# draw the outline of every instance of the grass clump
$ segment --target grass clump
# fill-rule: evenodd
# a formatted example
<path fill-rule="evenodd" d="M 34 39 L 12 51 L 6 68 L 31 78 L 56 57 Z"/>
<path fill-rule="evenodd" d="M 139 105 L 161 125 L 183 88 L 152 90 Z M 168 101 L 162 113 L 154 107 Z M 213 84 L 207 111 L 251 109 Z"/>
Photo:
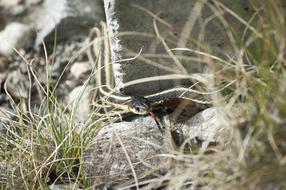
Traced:
<path fill-rule="evenodd" d="M 57 83 L 55 85 L 51 84 L 51 79 L 48 71 L 45 84 L 39 82 L 30 64 L 29 65 L 29 73 L 32 73 L 39 88 L 45 96 L 41 103 L 40 107 L 33 111 L 31 110 L 30 99 L 26 102 L 22 100 L 16 103 L 7 91 L 13 110 L 9 112 L 6 110 L 1 110 L 1 114 L 0 153 L 0 167 L 1 171 L 0 178 L 0 189 L 50 189 L 49 186 L 59 182 L 62 184 L 72 184 L 70 188 L 80 187 L 86 189 L 91 188 L 91 183 L 86 177 L 82 168 L 82 153 L 86 148 L 90 142 L 96 135 L 100 127 L 98 122 L 93 119 L 93 114 L 90 114 L 85 122 L 80 123 L 76 118 L 75 113 L 78 107 L 82 95 L 86 89 L 87 82 L 82 85 L 80 93 L 70 105 L 64 105 L 57 100 L 60 98 L 55 96 Z M 48 65 L 46 69 L 50 69 Z M 25 60 L 26 64 L 29 61 Z"/>
<path fill-rule="evenodd" d="M 228 8 L 218 1 L 213 1 L 208 5 L 225 28 L 232 47 L 232 52 L 226 56 L 215 55 L 212 51 L 198 53 L 201 55 L 213 55 L 206 58 L 210 70 L 214 75 L 213 84 L 209 84 L 211 88 L 218 88 L 227 84 L 233 83 L 219 93 L 212 96 L 213 101 L 215 105 L 224 107 L 225 114 L 229 114 L 229 108 L 234 108 L 235 112 L 243 118 L 241 122 L 237 122 L 233 126 L 230 122 L 228 125 L 233 127 L 234 132 L 233 139 L 227 150 L 217 149 L 215 154 L 209 155 L 194 155 L 189 164 L 182 169 L 179 165 L 174 167 L 174 171 L 170 171 L 169 177 L 165 180 L 170 180 L 170 189 L 286 189 L 285 179 L 286 175 L 285 164 L 286 156 L 286 127 L 286 62 L 285 58 L 286 46 L 286 29 L 285 20 L 286 16 L 285 1 L 276 1 L 264 0 L 266 1 L 253 0 L 250 4 L 255 13 L 247 20 Z M 227 21 L 231 16 L 244 25 L 244 30 L 240 32 L 235 25 Z M 179 155 L 178 160 L 183 156 L 186 156 L 185 160 L 189 160 L 187 155 Z M 186 187 L 187 181 L 192 185 Z M 191 51 L 190 49 L 184 48 L 185 51 Z M 177 183 L 179 179 L 182 183 Z"/>
<path fill-rule="evenodd" d="M 242 75 L 247 88 L 247 92 L 243 105 L 245 112 L 245 116 L 247 120 L 246 133 L 244 138 L 245 150 L 240 152 L 242 162 L 248 177 L 247 182 L 254 187 L 265 188 L 272 186 L 276 188 L 286 188 L 286 184 L 283 179 L 286 175 L 286 170 L 282 168 L 285 163 L 285 156 L 286 152 L 285 135 L 286 101 L 285 97 L 286 93 L 286 79 L 285 70 L 286 72 L 285 48 L 286 40 L 285 35 L 286 31 L 285 18 L 285 3 L 277 1 L 254 1 L 253 5 L 257 12 L 257 17 L 254 22 L 255 27 L 260 36 L 251 36 L 253 42 L 249 44 L 245 48 L 245 56 L 248 60 L 248 62 L 252 68 L 246 75 Z M 245 142 L 249 137 L 249 142 Z"/>

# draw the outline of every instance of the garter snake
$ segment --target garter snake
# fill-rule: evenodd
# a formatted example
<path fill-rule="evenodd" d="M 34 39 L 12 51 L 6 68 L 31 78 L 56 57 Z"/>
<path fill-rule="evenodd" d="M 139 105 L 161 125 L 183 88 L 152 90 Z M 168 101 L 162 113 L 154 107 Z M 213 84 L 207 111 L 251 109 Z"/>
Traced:
<path fill-rule="evenodd" d="M 102 108 L 107 114 L 112 115 L 121 115 L 127 113 L 132 113 L 140 115 L 145 115 L 152 112 L 154 110 L 161 108 L 164 103 L 170 100 L 175 99 L 185 100 L 195 102 L 201 104 L 208 104 L 209 102 L 200 100 L 194 98 L 195 92 L 198 92 L 189 88 L 183 87 L 177 87 L 153 94 L 144 97 L 132 96 L 128 96 L 118 92 L 113 88 L 113 84 L 111 72 L 111 68 L 112 64 L 110 63 L 109 42 L 107 35 L 107 30 L 105 24 L 101 23 L 101 30 L 97 28 L 93 28 L 91 40 L 92 46 L 90 49 L 89 56 L 92 62 L 97 65 L 96 84 L 98 88 L 97 100 L 96 105 Z M 96 60 L 93 58 L 95 54 Z"/>

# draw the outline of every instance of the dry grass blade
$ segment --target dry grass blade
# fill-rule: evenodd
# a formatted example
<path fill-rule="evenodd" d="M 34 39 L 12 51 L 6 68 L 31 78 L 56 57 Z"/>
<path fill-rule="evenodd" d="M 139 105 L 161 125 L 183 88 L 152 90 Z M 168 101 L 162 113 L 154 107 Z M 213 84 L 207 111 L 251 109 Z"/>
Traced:
<path fill-rule="evenodd" d="M 137 190 L 139 190 L 138 179 L 134 168 L 129 155 L 124 144 L 123 143 L 120 137 L 116 132 L 115 130 L 114 132 L 123 150 L 127 160 L 130 166 L 134 179 L 136 187 Z"/>
<path fill-rule="evenodd" d="M 183 48 L 187 46 L 186 45 L 188 41 L 189 37 L 194 26 L 197 21 L 198 17 L 200 17 L 202 10 L 203 7 L 206 2 L 206 0 L 201 0 L 197 2 L 196 2 L 194 6 L 190 12 L 190 14 L 183 28 L 182 29 L 179 40 L 178 39 L 177 47 Z"/>
<path fill-rule="evenodd" d="M 201 74 L 197 73 L 199 74 L 192 74 L 188 75 L 182 74 L 173 74 L 165 75 L 150 77 L 143 78 L 131 81 L 124 83 L 123 88 L 137 84 L 140 84 L 154 81 L 167 80 L 173 80 L 186 79 L 195 80 L 200 82 L 204 84 L 206 84 L 211 76 L 211 74 Z"/>
<path fill-rule="evenodd" d="M 162 19 L 150 11 L 143 7 L 135 4 L 132 4 L 131 6 L 145 12 L 146 13 L 152 17 L 159 22 L 170 28 L 172 28 L 172 25 L 166 21 Z"/>
<path fill-rule="evenodd" d="M 184 66 L 182 64 L 171 51 L 169 51 L 170 49 L 166 42 L 165 43 L 165 39 L 161 36 L 158 28 L 156 22 L 155 18 L 153 21 L 153 25 L 155 32 L 157 36 L 161 41 L 166 51 L 173 60 L 175 64 L 178 68 L 183 74 L 187 74 L 188 73 Z"/>

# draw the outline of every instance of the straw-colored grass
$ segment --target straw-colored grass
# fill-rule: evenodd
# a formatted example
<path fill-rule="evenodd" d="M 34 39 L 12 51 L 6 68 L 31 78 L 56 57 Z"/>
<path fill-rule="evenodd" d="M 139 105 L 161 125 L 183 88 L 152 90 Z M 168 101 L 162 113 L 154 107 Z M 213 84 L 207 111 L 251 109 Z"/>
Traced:
<path fill-rule="evenodd" d="M 233 128 L 234 133 L 231 143 L 226 147 L 215 147 L 215 153 L 209 154 L 174 152 L 168 154 L 174 161 L 168 167 L 169 171 L 161 177 L 138 182 L 142 184 L 149 184 L 141 189 L 150 189 L 165 184 L 166 189 L 254 189 L 286 189 L 286 155 L 286 62 L 285 58 L 286 46 L 286 26 L 285 22 L 286 14 L 286 2 L 277 0 L 255 0 L 251 1 L 255 13 L 248 18 L 214 0 L 203 4 L 215 15 L 211 18 L 219 21 L 226 30 L 231 46 L 232 54 L 221 56 L 212 51 L 204 44 L 202 35 L 198 44 L 199 49 L 193 49 L 186 47 L 169 48 L 168 41 L 163 39 L 157 29 L 156 34 L 166 50 L 168 55 L 157 55 L 161 57 L 171 57 L 182 71 L 185 72 L 180 60 L 198 59 L 185 57 L 184 52 L 191 52 L 199 57 L 207 66 L 211 79 L 206 86 L 211 92 L 211 99 L 214 106 L 223 106 L 228 115 L 230 110 L 240 110 L 240 114 L 243 118 L 243 122 L 232 122 L 228 125 Z M 81 96 L 68 109 L 58 101 L 55 92 L 59 82 L 52 85 L 49 81 L 49 74 L 47 69 L 47 80 L 45 85 L 37 83 L 45 96 L 40 110 L 36 113 L 29 110 L 24 112 L 21 104 L 17 105 L 11 100 L 15 113 L 12 117 L 1 117 L 4 131 L 0 133 L 0 189 L 48 189 L 48 185 L 57 182 L 66 183 L 73 182 L 74 186 L 84 189 L 92 189 L 93 185 L 82 169 L 82 153 L 101 127 L 99 122 L 91 114 L 86 122 L 80 124 L 75 121 L 75 111 Z M 244 30 L 240 31 L 226 20 L 225 15 L 234 19 L 242 25 Z M 93 70 L 82 89 L 84 91 L 90 79 L 97 72 Z M 142 54 L 141 60 L 151 63 L 147 58 L 156 56 Z M 156 21 L 164 22 L 157 16 L 153 23 L 156 29 Z M 187 44 L 181 40 L 187 38 L 184 33 L 179 44 Z M 37 78 L 30 66 L 31 77 Z M 186 24 L 185 31 L 191 31 Z M 88 47 L 84 47 L 80 54 Z M 71 59 L 71 64 L 76 57 Z M 139 187 L 137 183 L 133 187 Z"/>

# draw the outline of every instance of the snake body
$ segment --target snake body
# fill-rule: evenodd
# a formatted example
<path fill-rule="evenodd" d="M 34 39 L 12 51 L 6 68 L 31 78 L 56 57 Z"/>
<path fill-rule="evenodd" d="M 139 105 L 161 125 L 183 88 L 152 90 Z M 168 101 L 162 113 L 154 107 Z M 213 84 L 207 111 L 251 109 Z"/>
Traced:
<path fill-rule="evenodd" d="M 153 110 L 161 108 L 164 103 L 170 100 L 175 99 L 191 101 L 201 101 L 193 98 L 195 93 L 191 89 L 184 87 L 177 87 L 143 97 L 144 96 L 128 96 L 116 91 L 112 86 L 111 65 L 109 58 L 109 48 L 108 41 L 107 32 L 105 24 L 101 24 L 102 26 L 102 32 L 97 28 L 94 29 L 93 46 L 91 49 L 92 54 L 96 55 L 97 59 L 93 61 L 97 64 L 97 70 L 96 81 L 98 89 L 98 99 L 97 106 L 101 106 L 106 112 L 111 113 L 110 110 L 113 110 L 113 114 L 118 115 L 126 113 L 130 113 L 141 115 L 145 115 L 149 113 Z"/>

